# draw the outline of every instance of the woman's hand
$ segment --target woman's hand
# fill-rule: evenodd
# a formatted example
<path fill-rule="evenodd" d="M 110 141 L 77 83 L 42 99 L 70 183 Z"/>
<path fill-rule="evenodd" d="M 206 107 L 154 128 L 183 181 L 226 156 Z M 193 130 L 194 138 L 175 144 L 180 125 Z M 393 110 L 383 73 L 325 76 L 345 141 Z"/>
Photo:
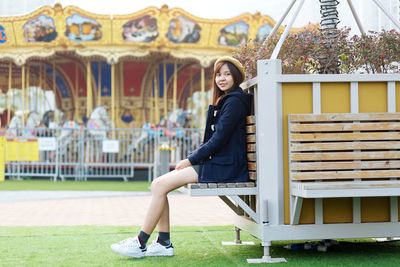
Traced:
<path fill-rule="evenodd" d="M 185 168 L 191 166 L 191 164 L 189 160 L 187 159 L 183 159 L 185 160 L 180 160 L 182 161 L 178 162 L 175 168 L 175 170 L 180 170 Z"/>

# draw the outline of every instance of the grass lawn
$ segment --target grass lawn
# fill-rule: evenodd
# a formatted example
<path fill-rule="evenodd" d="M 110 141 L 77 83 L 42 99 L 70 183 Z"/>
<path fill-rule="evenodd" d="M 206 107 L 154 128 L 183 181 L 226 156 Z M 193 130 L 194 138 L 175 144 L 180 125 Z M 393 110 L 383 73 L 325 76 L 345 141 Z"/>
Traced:
<path fill-rule="evenodd" d="M 221 246 L 221 240 L 232 240 L 234 236 L 233 226 L 217 227 L 174 227 L 172 234 L 175 250 L 175 257 L 132 259 L 119 256 L 113 253 L 109 247 L 111 243 L 129 237 L 131 233 L 135 233 L 139 228 L 109 227 L 73 227 L 0 227 L 0 266 L 96 266 L 189 266 L 248 266 L 246 258 L 258 258 L 262 256 L 262 250 L 259 241 L 243 232 L 243 239 L 255 241 L 257 245 L 253 246 Z M 277 264 L 272 266 L 396 266 L 400 266 L 400 242 L 376 243 L 370 240 L 364 240 L 352 243 L 343 241 L 338 245 L 329 248 L 328 252 L 306 251 L 289 251 L 282 248 L 284 242 L 274 243 L 271 254 L 275 257 L 285 257 L 289 263 Z"/>
<path fill-rule="evenodd" d="M 149 191 L 149 185 L 147 181 L 131 181 L 127 182 L 119 181 L 62 181 L 55 182 L 47 180 L 7 180 L 0 183 L 0 191 L 3 190 L 62 190 L 85 191 Z"/>

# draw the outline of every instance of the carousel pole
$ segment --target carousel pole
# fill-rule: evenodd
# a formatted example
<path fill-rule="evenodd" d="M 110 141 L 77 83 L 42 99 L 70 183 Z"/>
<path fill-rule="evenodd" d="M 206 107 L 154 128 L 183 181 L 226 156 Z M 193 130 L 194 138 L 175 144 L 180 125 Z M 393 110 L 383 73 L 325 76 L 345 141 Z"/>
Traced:
<path fill-rule="evenodd" d="M 151 90 L 150 97 L 150 103 L 149 108 L 150 106 L 150 110 L 149 114 L 150 112 L 149 122 L 154 122 L 154 85 L 155 87 L 154 83 L 154 79 L 153 79 L 150 90 Z"/>
<path fill-rule="evenodd" d="M 100 60 L 98 63 L 98 85 L 97 90 L 98 90 L 97 94 L 98 92 L 97 101 L 97 106 L 101 106 L 101 96 L 102 80 L 102 65 Z"/>
<path fill-rule="evenodd" d="M 177 64 L 175 61 L 174 66 L 174 70 L 173 87 L 173 111 L 172 109 L 173 113 L 177 108 Z"/>
<path fill-rule="evenodd" d="M 54 96 L 55 106 L 56 109 L 56 68 L 55 61 L 54 59 L 52 66 L 52 82 L 53 88 L 52 88 Z"/>
<path fill-rule="evenodd" d="M 46 64 L 43 63 L 42 70 L 41 85 L 42 90 L 40 94 L 40 101 L 38 100 L 39 102 L 43 104 L 44 105 L 40 105 L 41 109 L 41 111 L 45 112 L 45 105 L 42 103 L 45 103 L 44 94 L 45 94 L 46 82 Z M 39 105 L 38 106 L 39 108 Z"/>
<path fill-rule="evenodd" d="M 116 118 L 115 109 L 115 64 L 111 64 L 111 119 L 114 126 L 115 124 L 115 116 Z"/>
<path fill-rule="evenodd" d="M 87 102 L 86 112 L 86 116 L 88 119 L 92 111 L 92 95 L 91 78 L 92 74 L 91 73 L 91 63 L 89 59 L 86 63 L 86 73 L 87 75 L 86 79 L 87 95 L 86 104 Z"/>
<path fill-rule="evenodd" d="M 189 93 L 190 97 L 190 103 L 189 101 L 190 106 L 187 108 L 191 110 L 192 108 L 193 110 L 193 92 L 194 94 L 193 90 L 194 92 L 193 83 L 193 74 L 191 69 L 190 74 L 190 95 Z"/>
<path fill-rule="evenodd" d="M 166 119 L 168 115 L 167 97 L 167 77 L 166 64 L 164 61 L 163 68 L 163 95 L 164 113 L 164 118 Z"/>
<path fill-rule="evenodd" d="M 76 97 L 78 100 L 79 96 L 79 81 L 78 77 L 79 73 L 79 67 L 77 62 L 75 62 L 75 79 L 74 83 L 76 95 L 78 97 Z M 80 108 L 80 107 L 75 101 L 74 112 L 74 120 L 77 115 L 80 115 L 80 112 L 78 112 Z"/>
<path fill-rule="evenodd" d="M 11 91 L 12 89 L 12 63 L 10 60 L 9 65 L 9 69 L 8 84 L 7 101 L 7 108 L 8 112 L 7 117 L 7 125 L 10 121 L 11 117 L 11 107 L 10 94 L 13 102 L 13 95 Z"/>
<path fill-rule="evenodd" d="M 205 113 L 206 109 L 205 88 L 205 71 L 204 67 L 201 67 L 201 125 L 204 125 L 205 123 Z"/>
<path fill-rule="evenodd" d="M 155 122 L 157 125 L 160 121 L 159 103 L 159 87 L 158 82 L 157 75 L 159 71 L 157 67 L 155 72 L 154 79 L 154 91 L 155 109 L 155 113 L 154 111 L 155 118 Z"/>
<path fill-rule="evenodd" d="M 122 61 L 119 63 L 118 72 L 118 84 L 116 88 L 119 88 L 116 90 L 117 96 L 116 94 L 117 98 L 116 103 L 117 103 L 116 108 L 116 120 L 118 121 L 120 120 L 119 117 L 121 113 L 121 109 L 123 102 L 122 104 L 122 99 L 124 95 L 124 90 L 125 86 L 124 79 L 124 61 Z"/>
<path fill-rule="evenodd" d="M 30 93 L 30 72 L 31 68 L 30 64 L 27 64 L 27 73 L 26 84 L 27 82 L 26 89 L 27 87 L 26 92 L 25 98 L 26 96 L 25 102 L 27 106 L 28 110 L 28 114 L 30 111 L 30 101 L 29 97 Z"/>
<path fill-rule="evenodd" d="M 38 88 L 43 89 L 43 82 L 42 78 L 43 74 L 42 70 L 43 70 L 42 66 L 42 62 L 39 62 L 39 76 L 38 87 L 36 90 L 36 98 L 35 109 L 38 113 L 39 111 L 39 90 Z"/>
<path fill-rule="evenodd" d="M 25 65 L 22 65 L 21 68 L 21 83 L 22 97 L 21 95 L 22 103 L 22 109 L 23 113 L 22 118 L 22 124 L 24 127 L 25 123 L 25 90 Z"/>

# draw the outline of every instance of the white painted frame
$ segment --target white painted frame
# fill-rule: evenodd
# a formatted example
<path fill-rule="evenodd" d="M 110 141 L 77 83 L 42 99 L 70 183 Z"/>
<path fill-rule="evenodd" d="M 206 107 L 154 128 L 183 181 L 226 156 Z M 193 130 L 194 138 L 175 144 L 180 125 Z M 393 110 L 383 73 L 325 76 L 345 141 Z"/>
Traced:
<path fill-rule="evenodd" d="M 343 224 L 321 224 L 322 212 L 317 219 L 320 224 L 302 225 L 284 225 L 283 163 L 282 83 L 312 83 L 313 89 L 313 113 L 321 113 L 321 97 L 320 84 L 327 82 L 345 82 L 350 84 L 350 113 L 358 113 L 359 109 L 358 96 L 358 82 L 386 82 L 388 93 L 388 112 L 396 112 L 396 82 L 400 82 L 400 74 L 376 74 L 372 75 L 362 74 L 287 75 L 281 73 L 281 60 L 259 60 L 257 66 L 257 76 L 243 85 L 247 87 L 254 86 L 255 90 L 257 134 L 257 162 L 263 162 L 263 164 L 257 164 L 257 179 L 258 187 L 257 210 L 259 214 L 260 224 L 239 216 L 235 216 L 235 224 L 238 228 L 246 230 L 261 240 L 263 246 L 270 246 L 270 241 L 340 238 L 387 237 L 400 236 L 400 224 L 398 220 L 399 216 L 395 210 L 397 206 L 397 197 L 391 197 L 391 221 L 383 223 L 361 223 L 360 201 L 358 197 L 353 198 L 353 206 L 355 210 L 353 214 L 353 223 Z"/>

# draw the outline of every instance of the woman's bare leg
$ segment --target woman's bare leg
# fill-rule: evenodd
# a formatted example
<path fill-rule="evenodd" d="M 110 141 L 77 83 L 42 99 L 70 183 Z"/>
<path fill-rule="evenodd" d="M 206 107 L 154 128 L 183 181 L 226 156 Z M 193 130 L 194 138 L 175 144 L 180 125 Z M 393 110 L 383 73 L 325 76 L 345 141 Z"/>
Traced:
<path fill-rule="evenodd" d="M 142 231 L 148 234 L 151 234 L 158 223 L 160 222 L 159 226 L 162 230 L 169 229 L 169 207 L 167 208 L 164 206 L 168 205 L 167 194 L 173 190 L 189 183 L 193 183 L 198 182 L 198 175 L 193 167 L 189 167 L 179 170 L 175 170 L 159 177 L 154 180 L 151 185 L 152 197 L 150 205 L 143 224 Z M 166 214 L 163 214 L 165 210 Z"/>
<path fill-rule="evenodd" d="M 170 232 L 170 227 L 169 208 L 169 204 L 168 197 L 166 197 L 166 201 L 163 209 L 159 220 L 157 225 L 159 233 L 160 232 Z"/>

